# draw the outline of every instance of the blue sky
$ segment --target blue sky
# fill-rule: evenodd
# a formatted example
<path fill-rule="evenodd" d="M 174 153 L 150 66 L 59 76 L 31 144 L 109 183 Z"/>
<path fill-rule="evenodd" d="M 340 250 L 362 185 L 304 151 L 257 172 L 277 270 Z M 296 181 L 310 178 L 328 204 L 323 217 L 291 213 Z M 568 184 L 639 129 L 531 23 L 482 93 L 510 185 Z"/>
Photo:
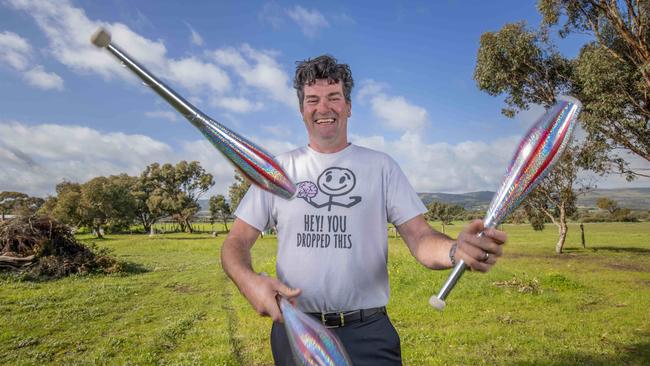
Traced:
<path fill-rule="evenodd" d="M 399 2 L 363 1 L 351 2 L 239 1 L 235 2 L 87 1 L 0 0 L 0 190 L 17 190 L 36 195 L 52 194 L 55 185 L 63 180 L 82 182 L 95 176 L 121 173 L 138 174 L 148 163 L 198 159 L 216 178 L 215 192 L 226 192 L 234 170 L 185 120 L 123 68 L 108 53 L 95 49 L 87 40 L 100 25 L 112 31 L 114 41 L 201 110 L 276 154 L 305 144 L 306 137 L 291 84 L 295 61 L 328 53 L 351 65 L 356 85 L 353 94 L 353 115 L 349 122 L 352 142 L 387 152 L 398 161 L 418 192 L 461 192 L 496 189 L 518 139 L 543 110 L 535 107 L 510 120 L 502 116 L 503 97 L 492 97 L 478 90 L 472 78 L 481 33 L 500 29 L 507 22 L 524 21 L 536 27 L 540 19 L 533 1 L 475 1 Z M 629 184 L 614 176 L 598 180 L 598 187 L 650 186 L 649 179 Z M 566 56 L 575 56 L 585 37 L 562 40 L 558 46 Z"/>

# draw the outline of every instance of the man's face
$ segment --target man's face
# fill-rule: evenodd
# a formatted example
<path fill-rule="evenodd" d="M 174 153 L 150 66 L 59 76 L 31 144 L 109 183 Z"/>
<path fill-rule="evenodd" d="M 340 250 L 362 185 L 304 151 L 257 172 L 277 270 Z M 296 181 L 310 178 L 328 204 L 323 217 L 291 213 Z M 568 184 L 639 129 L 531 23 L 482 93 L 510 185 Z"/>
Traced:
<path fill-rule="evenodd" d="M 317 79 L 313 85 L 304 85 L 304 95 L 303 106 L 301 111 L 306 128 L 309 136 L 310 146 L 318 151 L 327 152 L 337 151 L 347 146 L 347 120 L 351 112 L 351 104 L 346 101 L 344 96 L 341 81 L 330 85 L 327 79 Z"/>

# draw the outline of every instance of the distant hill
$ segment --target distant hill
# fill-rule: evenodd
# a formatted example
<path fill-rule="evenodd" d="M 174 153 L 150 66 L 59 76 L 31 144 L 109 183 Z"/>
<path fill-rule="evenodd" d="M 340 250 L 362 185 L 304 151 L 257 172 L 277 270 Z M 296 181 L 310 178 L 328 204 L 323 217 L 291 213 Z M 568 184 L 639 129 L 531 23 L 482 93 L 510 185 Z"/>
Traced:
<path fill-rule="evenodd" d="M 621 188 L 617 189 L 596 189 L 578 197 L 578 206 L 584 208 L 596 208 L 596 202 L 598 198 L 605 197 L 615 200 L 619 206 L 636 210 L 650 210 L 650 188 Z M 460 194 L 436 193 L 418 193 L 418 195 L 426 206 L 433 200 L 441 202 L 460 205 L 469 210 L 487 209 L 488 206 L 495 192 L 487 191 L 479 191 Z"/>
<path fill-rule="evenodd" d="M 425 205 L 427 205 L 435 200 L 435 201 L 459 205 L 463 207 L 467 210 L 487 209 L 494 193 L 490 191 L 481 191 L 477 192 L 472 192 L 460 194 L 438 193 L 418 193 L 418 195 Z"/>
<path fill-rule="evenodd" d="M 621 188 L 617 189 L 596 189 L 578 198 L 578 206 L 590 208 L 597 207 L 596 202 L 599 198 L 606 197 L 612 199 L 618 203 L 618 206 L 635 210 L 650 210 L 650 188 Z"/>
<path fill-rule="evenodd" d="M 578 206 L 584 208 L 596 208 L 596 202 L 598 198 L 605 197 L 615 200 L 620 207 L 624 207 L 636 210 L 650 210 L 650 188 L 621 188 L 617 189 L 597 189 L 579 197 L 578 202 Z M 418 193 L 418 195 L 425 205 L 427 205 L 434 200 L 441 202 L 455 204 L 463 206 L 467 210 L 486 210 L 495 192 L 487 191 L 480 191 L 460 194 L 438 193 Z M 209 203 L 208 199 L 202 199 L 198 201 L 201 206 L 201 215 L 208 215 L 209 207 Z"/>

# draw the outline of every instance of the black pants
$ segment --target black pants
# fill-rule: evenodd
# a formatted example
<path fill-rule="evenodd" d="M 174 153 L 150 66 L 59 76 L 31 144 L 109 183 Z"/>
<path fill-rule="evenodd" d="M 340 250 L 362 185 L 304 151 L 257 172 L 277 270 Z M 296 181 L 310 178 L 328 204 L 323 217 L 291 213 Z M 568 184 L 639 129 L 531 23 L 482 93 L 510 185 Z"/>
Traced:
<path fill-rule="evenodd" d="M 380 313 L 361 322 L 357 322 L 341 327 L 332 329 L 342 342 L 354 366 L 385 366 L 401 365 L 401 353 L 399 336 L 386 314 Z M 271 344 L 275 365 L 282 366 L 295 366 L 286 332 L 283 324 L 274 321 L 271 332 Z"/>

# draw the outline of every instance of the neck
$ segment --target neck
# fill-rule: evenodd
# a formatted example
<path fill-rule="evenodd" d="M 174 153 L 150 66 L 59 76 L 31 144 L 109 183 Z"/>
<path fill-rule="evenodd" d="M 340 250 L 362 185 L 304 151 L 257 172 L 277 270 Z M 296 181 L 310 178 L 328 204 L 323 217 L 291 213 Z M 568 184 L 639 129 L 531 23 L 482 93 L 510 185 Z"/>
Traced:
<path fill-rule="evenodd" d="M 310 141 L 308 145 L 314 150 L 320 153 L 330 154 L 331 153 L 335 153 L 340 151 L 346 148 L 346 147 L 350 145 L 350 143 L 346 141 L 343 143 L 336 144 L 331 145 L 327 144 L 320 144 L 314 141 Z"/>

